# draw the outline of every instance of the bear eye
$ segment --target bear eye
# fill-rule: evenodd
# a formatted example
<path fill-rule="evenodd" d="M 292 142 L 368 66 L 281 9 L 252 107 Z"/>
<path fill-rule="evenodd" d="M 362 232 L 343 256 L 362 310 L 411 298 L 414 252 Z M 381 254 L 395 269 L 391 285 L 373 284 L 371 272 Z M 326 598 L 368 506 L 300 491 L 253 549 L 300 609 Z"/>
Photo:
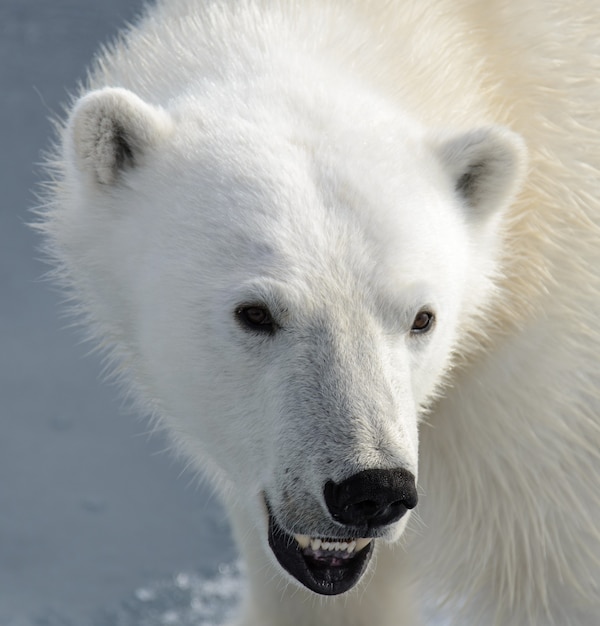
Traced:
<path fill-rule="evenodd" d="M 274 333 L 276 325 L 270 312 L 266 306 L 259 304 L 242 305 L 236 310 L 235 314 L 238 321 L 244 329 L 264 333 Z"/>
<path fill-rule="evenodd" d="M 432 312 L 425 310 L 421 310 L 415 317 L 411 329 L 411 333 L 416 334 L 420 334 L 428 332 L 433 326 L 435 318 L 434 314 Z"/>

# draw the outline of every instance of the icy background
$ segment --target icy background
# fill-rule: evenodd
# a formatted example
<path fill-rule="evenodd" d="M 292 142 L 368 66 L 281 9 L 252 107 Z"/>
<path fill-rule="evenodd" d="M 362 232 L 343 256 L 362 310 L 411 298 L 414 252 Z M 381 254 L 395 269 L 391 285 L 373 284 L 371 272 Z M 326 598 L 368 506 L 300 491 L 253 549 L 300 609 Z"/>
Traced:
<path fill-rule="evenodd" d="M 221 623 L 236 606 L 243 584 L 229 530 L 219 503 L 183 473 L 182 467 L 165 452 L 166 443 L 158 436 L 147 436 L 145 421 L 123 414 L 114 389 L 99 382 L 101 366 L 97 359 L 86 355 L 89 347 L 80 343 L 81 335 L 60 318 L 60 295 L 40 279 L 46 270 L 35 249 L 40 243 L 26 224 L 36 201 L 32 191 L 43 176 L 39 164 L 53 134 L 47 116 L 57 112 L 84 73 L 95 51 L 140 10 L 142 0 L 0 0 L 0 421 L 0 626 L 207 626 Z"/>

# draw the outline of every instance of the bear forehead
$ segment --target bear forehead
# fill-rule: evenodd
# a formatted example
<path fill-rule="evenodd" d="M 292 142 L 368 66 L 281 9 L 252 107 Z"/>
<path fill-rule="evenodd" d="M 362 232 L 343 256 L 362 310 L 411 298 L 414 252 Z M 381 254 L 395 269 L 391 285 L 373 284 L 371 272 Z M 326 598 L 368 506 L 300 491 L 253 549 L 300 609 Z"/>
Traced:
<path fill-rule="evenodd" d="M 425 173 L 397 172 L 396 179 L 368 181 L 359 173 L 346 168 L 337 170 L 331 162 L 314 161 L 300 152 L 294 160 L 282 163 L 270 154 L 271 164 L 256 156 L 257 164 L 238 164 L 236 156 L 228 160 L 193 158 L 166 177 L 154 177 L 150 171 L 150 185 L 168 187 L 150 191 L 149 202 L 159 201 L 159 232 L 176 234 L 178 246 L 183 238 L 177 225 L 185 224 L 187 234 L 192 233 L 196 242 L 210 249 L 226 247 L 232 269 L 255 266 L 265 272 L 279 268 L 324 271 L 326 267 L 343 267 L 364 274 L 385 267 L 387 272 L 398 272 L 405 268 L 422 272 L 447 270 L 449 254 L 467 248 L 467 234 L 459 212 L 451 197 L 444 197 Z M 172 224 L 166 230 L 161 223 L 166 220 Z M 161 199 L 169 197 L 167 211 Z"/>
<path fill-rule="evenodd" d="M 158 170 L 166 169 L 166 176 L 157 178 L 152 168 L 147 174 L 153 181 L 165 180 L 170 189 L 159 192 L 187 204 L 191 200 L 192 209 L 199 212 L 197 219 L 213 221 L 221 227 L 240 225 L 245 231 L 254 224 L 268 234 L 270 223 L 277 224 L 278 237 L 297 229 L 305 232 L 344 231 L 343 224 L 357 223 L 373 239 L 381 238 L 381 234 L 393 228 L 395 240 L 401 244 L 421 238 L 425 241 L 438 238 L 441 230 L 444 240 L 463 229 L 464 219 L 457 207 L 449 181 L 423 141 L 396 133 L 389 132 L 385 142 L 370 136 L 369 128 L 357 131 L 355 141 L 339 141 L 336 135 L 308 139 L 271 132 L 249 125 L 244 129 L 205 129 L 199 124 L 180 135 L 161 157 Z"/>

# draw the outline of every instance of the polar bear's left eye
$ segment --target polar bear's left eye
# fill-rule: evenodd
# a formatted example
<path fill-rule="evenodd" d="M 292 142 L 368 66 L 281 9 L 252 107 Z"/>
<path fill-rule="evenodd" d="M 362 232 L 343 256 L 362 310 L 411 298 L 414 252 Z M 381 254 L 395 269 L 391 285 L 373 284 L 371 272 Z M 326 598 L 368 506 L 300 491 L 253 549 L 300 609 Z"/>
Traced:
<path fill-rule="evenodd" d="M 258 332 L 271 333 L 275 331 L 276 325 L 270 312 L 266 306 L 259 304 L 242 305 L 236 310 L 235 314 L 238 321 L 245 329 Z"/>
<path fill-rule="evenodd" d="M 411 333 L 415 333 L 419 334 L 428 332 L 433 326 L 435 319 L 435 317 L 433 313 L 427 310 L 421 310 L 415 317 L 411 329 Z"/>

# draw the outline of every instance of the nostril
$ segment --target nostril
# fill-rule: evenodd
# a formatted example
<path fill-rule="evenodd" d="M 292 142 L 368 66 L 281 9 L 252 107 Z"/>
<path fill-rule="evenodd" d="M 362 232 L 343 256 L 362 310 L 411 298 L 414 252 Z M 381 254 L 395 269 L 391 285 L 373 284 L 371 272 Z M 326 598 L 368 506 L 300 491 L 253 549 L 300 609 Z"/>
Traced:
<path fill-rule="evenodd" d="M 362 471 L 339 483 L 328 481 L 324 488 L 324 500 L 333 519 L 341 524 L 373 528 L 393 523 L 402 517 L 407 510 L 415 507 L 418 499 L 414 475 L 403 467 L 389 470 L 372 469 Z"/>

